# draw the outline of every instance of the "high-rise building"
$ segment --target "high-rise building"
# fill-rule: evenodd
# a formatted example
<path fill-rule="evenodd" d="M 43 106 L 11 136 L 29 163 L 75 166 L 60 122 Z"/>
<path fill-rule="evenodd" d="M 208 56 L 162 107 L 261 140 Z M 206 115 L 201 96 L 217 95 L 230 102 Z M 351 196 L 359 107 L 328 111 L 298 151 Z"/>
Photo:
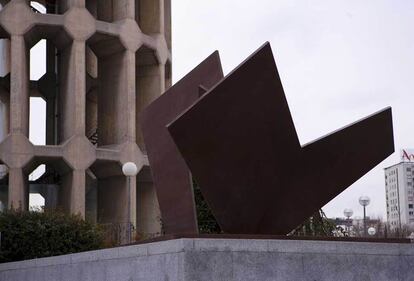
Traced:
<path fill-rule="evenodd" d="M 403 149 L 401 152 L 401 162 L 392 166 L 385 168 L 385 186 L 386 196 L 387 216 L 387 220 L 391 227 L 392 228 L 399 228 L 406 225 L 414 224 L 414 154 L 409 149 Z"/>
<path fill-rule="evenodd" d="M 92 220 L 107 224 L 132 222 L 140 233 L 152 234 L 160 231 L 159 209 L 139 124 L 139 112 L 160 95 L 171 85 L 171 0 L 1 0 L 3 8 L 0 12 L 0 57 L 2 61 L 0 91 L 0 113 L 2 120 L 0 127 L 0 164 L 7 166 L 7 174 L 0 182 L 0 200 L 8 207 L 28 209 L 30 192 L 40 193 L 45 199 L 45 206 L 51 208 L 57 207 L 69 213 L 75 213 Z M 46 144 L 36 145 L 29 141 L 30 97 L 41 97 L 46 103 Z M 41 40 L 46 40 L 46 72 L 38 81 L 30 81 L 30 68 L 37 66 L 30 64 L 30 49 Z M 138 176 L 131 179 L 132 187 L 128 193 L 127 180 L 121 170 L 122 163 L 135 162 L 140 170 Z M 39 165 L 46 165 L 46 173 L 34 182 L 28 177 Z M 45 14 L 35 7 L 40 4 L 44 6 Z"/>

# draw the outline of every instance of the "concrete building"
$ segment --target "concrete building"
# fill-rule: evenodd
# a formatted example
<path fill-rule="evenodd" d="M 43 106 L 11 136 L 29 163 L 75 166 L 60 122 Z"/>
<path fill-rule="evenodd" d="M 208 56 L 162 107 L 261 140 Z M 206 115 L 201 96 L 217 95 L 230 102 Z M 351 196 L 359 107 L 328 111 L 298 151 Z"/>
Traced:
<path fill-rule="evenodd" d="M 159 209 L 151 177 L 140 128 L 138 124 L 139 112 L 171 85 L 171 0 L 51 0 L 35 1 L 45 7 L 46 13 L 40 13 L 31 7 L 34 1 L 20 0 L 0 0 L 3 8 L 0 12 L 0 54 L 1 58 L 0 111 L 2 122 L 0 126 L 0 164 L 7 166 L 7 174 L 0 182 L 0 200 L 10 208 L 28 209 L 30 192 L 39 192 L 45 199 L 45 205 L 48 209 L 57 207 L 69 213 L 75 213 L 94 221 L 112 224 L 132 222 L 136 224 L 138 232 L 150 235 L 160 232 Z M 46 145 L 34 145 L 29 140 L 30 97 L 42 97 L 46 103 Z M 41 39 L 46 39 L 46 73 L 37 81 L 30 81 L 30 61 L 30 49 Z M 129 161 L 135 162 L 140 170 L 138 176 L 132 179 L 133 188 L 127 193 L 127 181 L 121 170 L 121 164 Z M 29 182 L 29 174 L 42 164 L 46 166 L 46 173 L 35 182 Z M 130 213 L 127 209 L 127 199 L 132 198 Z"/>
<path fill-rule="evenodd" d="M 385 173 L 385 188 L 386 194 L 387 216 L 387 220 L 391 227 L 392 228 L 400 228 L 401 226 L 414 224 L 414 158 L 409 155 L 413 154 L 408 150 L 402 150 L 401 157 L 402 162 L 386 168 L 384 169 Z"/>

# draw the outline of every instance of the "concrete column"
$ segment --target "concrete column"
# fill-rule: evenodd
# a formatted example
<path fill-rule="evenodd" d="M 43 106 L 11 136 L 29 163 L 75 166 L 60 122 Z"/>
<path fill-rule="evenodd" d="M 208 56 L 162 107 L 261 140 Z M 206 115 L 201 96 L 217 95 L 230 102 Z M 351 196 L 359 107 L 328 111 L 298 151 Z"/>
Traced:
<path fill-rule="evenodd" d="M 11 68 L 10 62 L 11 58 L 10 57 L 10 40 L 6 39 L 0 39 L 0 62 L 1 60 L 0 69 L 0 76 L 3 77 L 10 73 L 10 66 Z M 1 7 L 0 9 L 1 11 Z"/>
<path fill-rule="evenodd" d="M 75 40 L 73 43 L 61 52 L 61 56 L 59 76 L 60 88 L 60 106 L 61 110 L 60 119 L 60 142 L 64 142 L 74 135 L 85 135 L 85 103 L 86 89 L 85 50 L 85 42 Z"/>
<path fill-rule="evenodd" d="M 125 66 L 126 70 L 125 77 L 125 81 L 127 89 L 126 90 L 126 97 L 127 102 L 126 107 L 127 113 L 126 111 L 127 129 L 126 127 L 127 133 L 127 141 L 135 142 L 136 140 L 136 80 L 136 68 L 135 64 L 136 60 L 136 53 L 127 50 L 125 56 Z"/>
<path fill-rule="evenodd" d="M 129 141 L 135 141 L 135 78 L 135 69 L 134 65 L 135 59 L 135 53 L 128 51 L 123 51 L 112 55 L 99 59 L 98 65 L 99 69 L 98 118 L 99 145 L 120 144 Z"/>
<path fill-rule="evenodd" d="M 10 100 L 10 125 L 11 133 L 20 133 L 28 137 L 29 135 L 29 52 L 27 49 L 23 36 L 17 35 L 13 35 L 11 38 L 11 77 Z"/>
<path fill-rule="evenodd" d="M 55 89 L 53 93 L 41 93 L 46 96 L 46 145 L 56 145 L 56 134 L 55 130 L 56 128 L 55 119 L 56 119 L 55 115 L 57 114 L 56 110 L 56 106 L 55 85 L 52 85 L 51 89 Z M 46 72 L 56 74 L 56 49 L 54 45 L 48 39 L 46 42 Z M 50 4 L 46 4 L 48 14 L 54 12 L 54 7 Z"/>
<path fill-rule="evenodd" d="M 95 81 L 98 75 L 98 60 L 96 56 L 88 46 L 86 49 L 86 66 L 87 78 L 86 83 L 87 83 L 86 104 L 86 136 L 89 137 L 96 131 L 98 124 L 98 103 L 97 105 L 98 95 L 97 88 L 95 85 Z"/>
<path fill-rule="evenodd" d="M 9 116 L 8 104 L 4 103 L 5 102 L 0 101 L 0 142 L 4 140 L 8 133 L 8 114 Z M 2 170 L 0 167 L 0 172 Z M 0 165 L 1 168 L 2 165 Z"/>
<path fill-rule="evenodd" d="M 10 132 L 13 134 L 22 134 L 28 137 L 29 135 L 29 54 L 23 36 L 17 35 L 13 35 L 11 38 L 11 76 L 10 99 Z M 14 166 L 16 167 L 9 167 L 9 200 L 8 204 L 9 208 L 19 208 L 24 210 L 28 209 L 28 196 L 27 175 L 23 172 L 22 167 Z"/>
<path fill-rule="evenodd" d="M 85 57 L 86 53 L 85 46 L 85 42 L 74 40 L 73 43 L 61 52 L 61 59 L 59 65 L 60 69 L 59 74 L 60 91 L 59 92 L 59 102 L 61 111 L 60 118 L 60 129 L 61 143 L 75 136 L 85 136 L 85 130 L 86 93 L 86 68 Z M 78 167 L 74 166 L 72 171 L 63 176 L 61 190 L 59 196 L 59 203 L 65 211 L 70 213 L 79 214 L 83 217 L 85 216 L 85 170 Z"/>
<path fill-rule="evenodd" d="M 85 7 L 85 0 L 58 0 L 59 9 L 59 13 L 62 14 L 66 12 L 68 10 L 73 7 Z"/>
<path fill-rule="evenodd" d="M 154 236 L 161 233 L 161 223 L 160 212 L 155 189 L 152 182 L 147 174 L 145 181 L 141 179 L 138 183 L 137 188 L 138 197 L 137 198 L 137 231 L 145 236 Z M 140 65 L 140 55 L 137 55 L 137 77 L 136 81 L 137 103 L 136 108 L 137 112 L 141 112 L 145 107 L 162 94 L 165 90 L 165 66 L 160 64 L 148 65 Z M 140 148 L 145 151 L 145 147 L 138 119 L 139 115 L 137 113 L 136 122 L 137 142 Z M 146 173 L 143 170 L 140 175 Z"/>
<path fill-rule="evenodd" d="M 156 193 L 152 182 L 138 181 L 137 186 L 137 232 L 142 235 L 144 238 L 157 236 L 161 235 L 161 215 Z"/>
<path fill-rule="evenodd" d="M 10 93 L 4 87 L 0 91 L 0 142 L 4 140 L 4 138 L 8 135 L 9 131 L 9 119 L 10 113 L 9 109 L 10 103 Z M 5 39 L 0 39 L 0 77 L 5 77 L 10 71 L 10 41 Z M 4 165 L 0 165 L 0 178 L 7 174 L 7 167 Z M 3 201 L 6 206 L 8 201 Z"/>
<path fill-rule="evenodd" d="M 74 170 L 62 176 L 62 181 L 61 190 L 59 196 L 59 206 L 63 208 L 63 210 L 69 213 L 76 214 L 80 214 L 84 219 L 85 215 L 85 184 L 86 179 L 85 170 Z"/>
<path fill-rule="evenodd" d="M 148 34 L 157 33 L 164 33 L 164 0 L 139 0 L 135 7 L 136 11 L 136 19 L 140 27 L 143 32 Z"/>
<path fill-rule="evenodd" d="M 29 198 L 29 194 L 27 176 L 21 168 L 9 168 L 9 183 L 8 206 L 11 210 L 11 208 L 24 210 L 28 210 Z"/>
<path fill-rule="evenodd" d="M 115 176 L 113 177 L 98 180 L 98 222 L 105 224 L 109 224 L 120 225 L 125 232 L 128 221 L 135 225 L 136 219 L 136 213 L 135 209 L 136 203 L 136 177 L 131 178 L 131 186 L 129 196 L 128 195 L 128 183 L 125 176 Z M 125 207 L 128 206 L 128 200 L 131 200 L 130 219 L 128 219 L 128 209 Z"/>
<path fill-rule="evenodd" d="M 97 14 L 97 18 L 104 21 L 111 22 L 122 20 L 127 18 L 131 19 L 135 19 L 135 0 L 100 0 L 95 4 L 87 4 L 91 10 L 92 9 L 95 8 Z"/>
<path fill-rule="evenodd" d="M 148 105 L 165 91 L 165 69 L 164 65 L 145 65 L 137 68 L 137 103 L 136 108 L 137 112 L 140 112 Z M 137 135 L 137 142 L 141 149 L 144 149 L 144 143 L 143 139 L 139 125 L 139 115 L 137 115 L 136 129 Z"/>
<path fill-rule="evenodd" d="M 97 0 L 97 4 L 96 10 L 97 8 L 97 19 L 100 20 L 108 22 L 112 22 L 113 21 L 112 0 Z"/>
<path fill-rule="evenodd" d="M 115 21 L 124 19 L 128 18 L 133 19 L 135 18 L 135 0 L 113 0 L 113 20 Z"/>
<path fill-rule="evenodd" d="M 164 0 L 164 33 L 168 48 L 171 50 L 172 48 L 171 43 L 172 39 L 171 26 L 171 0 Z"/>

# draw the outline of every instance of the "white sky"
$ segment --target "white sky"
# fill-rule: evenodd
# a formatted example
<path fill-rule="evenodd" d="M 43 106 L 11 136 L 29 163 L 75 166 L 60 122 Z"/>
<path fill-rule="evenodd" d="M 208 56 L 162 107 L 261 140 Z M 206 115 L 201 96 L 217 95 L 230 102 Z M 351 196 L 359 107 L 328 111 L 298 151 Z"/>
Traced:
<path fill-rule="evenodd" d="M 205 1 L 173 0 L 173 73 L 175 82 L 189 71 L 198 63 L 215 50 L 219 50 L 225 72 L 229 72 L 266 41 L 270 41 L 294 121 L 302 144 L 310 141 L 388 106 L 393 106 L 395 146 L 397 152 L 323 208 L 328 216 L 343 216 L 344 208 L 352 208 L 355 216 L 362 216 L 362 208 L 358 203 L 359 196 L 366 195 L 372 198 L 367 210 L 368 215 L 385 217 L 385 193 L 383 168 L 399 161 L 399 148 L 413 147 L 414 123 L 413 119 L 414 97 L 414 38 L 412 29 L 414 22 L 414 1 L 388 0 L 315 0 L 311 1 L 279 0 L 248 1 L 244 0 L 213 0 Z"/>
<path fill-rule="evenodd" d="M 344 208 L 352 208 L 355 216 L 362 216 L 362 209 L 357 202 L 360 195 L 368 195 L 372 199 L 366 213 L 371 216 L 381 216 L 385 218 L 385 194 L 383 168 L 399 161 L 399 148 L 414 147 L 413 138 L 414 74 L 414 39 L 412 28 L 414 21 L 414 1 L 406 0 L 308 0 L 265 0 L 257 1 L 235 0 L 212 0 L 206 1 L 172 0 L 173 18 L 173 81 L 178 80 L 215 50 L 219 50 L 226 74 L 266 41 L 270 41 L 294 121 L 302 144 L 310 141 L 388 106 L 393 106 L 395 146 L 397 152 L 328 204 L 324 209 L 328 216 L 342 216 Z M 43 129 L 31 122 L 31 132 L 39 131 L 32 137 L 35 142 L 42 142 Z M 31 74 L 35 76 L 42 73 L 42 64 L 36 59 Z M 43 103 L 33 104 L 34 112 L 40 112 Z M 41 59 L 41 48 L 34 52 L 34 57 Z"/>

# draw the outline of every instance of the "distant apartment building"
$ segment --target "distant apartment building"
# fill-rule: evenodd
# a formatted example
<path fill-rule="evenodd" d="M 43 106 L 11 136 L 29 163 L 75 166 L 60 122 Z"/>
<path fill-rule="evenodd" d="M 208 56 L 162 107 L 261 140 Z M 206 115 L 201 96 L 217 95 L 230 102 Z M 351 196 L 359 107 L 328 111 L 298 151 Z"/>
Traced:
<path fill-rule="evenodd" d="M 414 224 L 414 150 L 404 149 L 401 152 L 401 162 L 392 166 L 385 168 L 385 186 L 386 196 L 387 220 L 391 227 L 392 228 L 398 228 L 405 225 L 410 225 Z"/>

